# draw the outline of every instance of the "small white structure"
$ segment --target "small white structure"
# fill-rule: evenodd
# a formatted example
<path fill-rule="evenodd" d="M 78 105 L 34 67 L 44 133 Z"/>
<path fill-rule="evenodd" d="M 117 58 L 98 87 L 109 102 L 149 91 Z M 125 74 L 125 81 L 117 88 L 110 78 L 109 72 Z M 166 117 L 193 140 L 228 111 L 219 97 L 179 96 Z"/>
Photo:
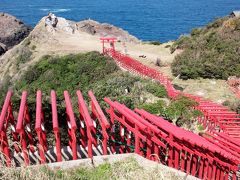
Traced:
<path fill-rule="evenodd" d="M 70 34 L 74 34 L 74 31 L 76 27 L 74 28 L 70 22 L 71 21 L 66 20 L 65 18 L 59 17 L 58 18 L 57 29 L 60 30 L 64 31 L 65 32 Z"/>
<path fill-rule="evenodd" d="M 45 26 L 49 32 L 55 33 L 55 29 L 57 25 L 58 21 L 57 17 L 52 13 L 49 13 L 45 20 Z"/>
<path fill-rule="evenodd" d="M 236 10 L 238 11 L 233 11 L 230 15 L 230 16 L 235 17 L 240 17 L 240 10 Z"/>
<path fill-rule="evenodd" d="M 50 13 L 49 13 L 45 20 L 45 25 L 47 26 L 51 26 L 55 28 L 58 22 L 58 20 L 56 16 L 54 14 Z"/>

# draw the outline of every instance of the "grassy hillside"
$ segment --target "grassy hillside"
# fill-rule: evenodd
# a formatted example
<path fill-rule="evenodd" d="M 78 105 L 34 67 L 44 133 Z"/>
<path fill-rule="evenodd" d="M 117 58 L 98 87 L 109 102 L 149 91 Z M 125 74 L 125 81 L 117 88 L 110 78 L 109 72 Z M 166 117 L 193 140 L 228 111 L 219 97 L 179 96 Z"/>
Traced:
<path fill-rule="evenodd" d="M 193 29 L 190 36 L 182 36 L 174 43 L 172 47 L 172 51 L 175 51 L 177 49 L 182 49 L 185 51 L 176 57 L 172 65 L 172 71 L 175 76 L 180 75 L 180 78 L 185 79 L 195 79 L 200 77 L 205 78 L 227 79 L 230 76 L 240 76 L 240 18 L 236 18 L 224 17 L 213 22 L 202 28 Z"/>
<path fill-rule="evenodd" d="M 123 103 L 130 108 L 140 107 L 152 113 L 162 116 L 180 126 L 184 124 L 191 126 L 191 122 L 199 113 L 190 108 L 197 104 L 189 99 L 181 97 L 175 100 L 168 99 L 166 89 L 158 83 L 148 79 L 143 79 L 122 71 L 117 66 L 112 58 L 104 56 L 97 52 L 91 52 L 83 54 L 70 55 L 59 57 L 45 56 L 33 66 L 28 68 L 28 69 L 16 82 L 12 83 L 6 80 L 4 86 L 3 84 L 2 92 L 6 92 L 10 83 L 14 92 L 13 98 L 14 110 L 18 111 L 22 91 L 27 90 L 29 95 L 28 98 L 28 102 L 33 120 L 35 117 L 35 101 L 37 89 L 43 91 L 43 104 L 44 112 L 46 117 L 51 117 L 50 92 L 53 88 L 57 93 L 59 117 L 62 121 L 66 123 L 65 110 L 63 91 L 68 90 L 70 94 L 74 109 L 76 113 L 76 117 L 78 117 L 77 106 L 78 108 L 77 101 L 76 91 L 80 89 L 84 96 L 86 101 L 88 101 L 88 97 L 87 92 L 92 89 L 103 110 L 106 105 L 103 99 L 105 96 Z M 50 120 L 46 126 L 50 133 L 52 128 Z M 5 93 L 1 93 L 0 97 L 1 105 L 3 102 Z M 66 129 L 66 125 L 62 122 L 61 127 Z M 63 139 L 67 137 L 62 132 Z"/>
<path fill-rule="evenodd" d="M 14 91 L 13 101 L 16 108 L 18 108 L 22 91 L 28 91 L 28 103 L 34 112 L 35 106 L 36 90 L 41 90 L 44 96 L 43 100 L 44 108 L 49 109 L 50 95 L 50 90 L 55 90 L 57 94 L 59 109 L 65 111 L 63 94 L 64 90 L 68 90 L 72 98 L 73 103 L 77 108 L 77 100 L 76 91 L 81 90 L 86 100 L 88 100 L 87 91 L 92 90 L 102 106 L 104 103 L 103 98 L 107 96 L 113 100 L 117 100 L 122 103 L 126 104 L 128 107 L 133 108 L 148 101 L 153 101 L 159 98 L 166 98 L 167 94 L 164 87 L 148 79 L 141 79 L 141 78 L 120 70 L 112 58 L 104 56 L 97 52 L 88 52 L 90 53 L 61 56 L 62 57 L 54 56 L 43 56 L 35 65 L 28 68 L 18 80 L 13 82 L 9 79 L 5 79 L 4 83 L 1 87 L 0 104 L 2 104 L 4 99 L 5 94 L 9 87 Z"/>
<path fill-rule="evenodd" d="M 11 83 L 10 80 L 5 80 L 5 82 L 1 89 L 4 93 L 11 85 L 15 95 L 16 94 L 20 97 L 22 90 L 27 90 L 29 94 L 28 103 L 35 102 L 36 91 L 41 90 L 46 98 L 44 99 L 47 103 L 49 100 L 50 92 L 52 89 L 56 90 L 59 102 L 63 101 L 63 91 L 67 89 L 72 96 L 76 97 L 76 90 L 80 89 L 86 98 L 88 90 L 92 89 L 99 100 L 106 96 L 120 101 L 125 103 L 131 107 L 134 104 L 138 104 L 140 99 L 140 94 L 143 90 L 151 81 L 149 80 L 141 80 L 139 77 L 133 76 L 126 72 L 122 72 L 111 58 L 103 56 L 97 52 L 92 52 L 84 54 L 70 55 L 59 57 L 44 56 L 40 61 L 33 66 L 28 68 L 28 70 L 15 82 Z M 166 91 L 162 86 L 158 86 L 162 91 L 162 97 L 166 97 Z M 5 94 L 1 93 L 1 103 Z M 15 102 L 19 97 L 14 97 Z M 74 102 L 76 99 L 72 98 Z M 128 92 L 125 92 L 127 88 Z"/>

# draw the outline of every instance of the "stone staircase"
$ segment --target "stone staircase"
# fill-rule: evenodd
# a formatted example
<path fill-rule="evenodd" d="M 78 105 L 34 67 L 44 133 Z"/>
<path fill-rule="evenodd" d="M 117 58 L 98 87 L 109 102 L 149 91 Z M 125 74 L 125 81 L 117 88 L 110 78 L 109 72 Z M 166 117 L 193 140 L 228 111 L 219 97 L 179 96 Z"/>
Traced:
<path fill-rule="evenodd" d="M 56 149 L 56 147 L 52 147 L 54 148 L 50 148 L 45 154 L 46 159 L 46 163 L 52 163 L 57 162 Z M 72 155 L 72 151 L 70 147 L 71 146 L 64 146 L 61 150 L 62 157 L 62 161 L 69 161 L 73 159 Z M 24 161 L 23 153 L 22 152 L 20 153 L 14 153 L 13 158 L 13 165 L 18 167 L 25 164 Z M 77 148 L 77 153 L 78 159 L 84 159 L 88 158 L 88 149 L 87 147 L 85 148 L 80 145 L 78 145 Z M 38 150 L 33 153 L 32 152 L 28 152 L 30 161 L 30 165 L 40 164 L 40 158 Z M 102 148 L 100 145 L 96 147 L 93 147 L 93 156 L 102 156 L 103 154 Z M 108 154 L 111 155 L 113 154 L 110 149 L 109 147 L 108 149 Z"/>

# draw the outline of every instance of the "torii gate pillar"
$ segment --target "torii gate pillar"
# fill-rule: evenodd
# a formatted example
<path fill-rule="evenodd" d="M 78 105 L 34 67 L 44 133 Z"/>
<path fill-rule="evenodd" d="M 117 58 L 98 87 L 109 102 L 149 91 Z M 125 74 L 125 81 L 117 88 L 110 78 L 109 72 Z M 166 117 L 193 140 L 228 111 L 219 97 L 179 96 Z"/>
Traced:
<path fill-rule="evenodd" d="M 104 37 L 100 38 L 102 45 L 102 51 L 104 55 L 106 51 L 106 49 L 105 44 L 108 43 L 110 44 L 110 49 L 114 51 L 115 51 L 115 43 L 117 39 L 113 37 L 111 38 L 107 37 Z"/>

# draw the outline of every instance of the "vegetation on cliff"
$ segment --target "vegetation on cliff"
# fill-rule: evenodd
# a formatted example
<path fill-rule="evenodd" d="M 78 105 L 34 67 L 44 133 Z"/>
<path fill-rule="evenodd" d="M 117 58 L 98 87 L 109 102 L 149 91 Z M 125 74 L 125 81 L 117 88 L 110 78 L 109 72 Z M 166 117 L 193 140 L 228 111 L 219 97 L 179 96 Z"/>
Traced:
<path fill-rule="evenodd" d="M 14 94 L 13 98 L 14 110 L 18 111 L 21 98 L 21 94 L 25 89 L 28 93 L 28 103 L 32 117 L 34 120 L 35 112 L 36 92 L 40 89 L 43 93 L 43 105 L 45 117 L 51 117 L 50 94 L 50 90 L 55 90 L 57 94 L 59 119 L 62 122 L 60 126 L 64 129 L 66 128 L 65 106 L 63 93 L 66 89 L 70 94 L 74 109 L 77 117 L 79 116 L 77 112 L 77 100 L 76 91 L 81 90 L 86 101 L 88 101 L 88 97 L 87 92 L 92 89 L 102 108 L 105 109 L 106 105 L 102 98 L 107 97 L 113 100 L 117 100 L 132 109 L 136 107 L 140 107 L 154 114 L 160 115 L 180 126 L 185 123 L 190 124 L 195 117 L 196 111 L 192 108 L 197 103 L 187 98 L 180 98 L 176 100 L 169 100 L 165 88 L 158 83 L 148 79 L 143 79 L 120 70 L 112 58 L 104 56 L 97 52 L 91 52 L 83 54 L 68 55 L 60 57 L 56 56 L 45 56 L 33 66 L 28 68 L 18 80 L 11 84 Z M 5 85 L 2 86 L 2 92 L 6 92 L 11 81 L 5 81 Z M 67 131 L 63 130 L 61 134 L 63 141 L 67 143 L 66 136 Z M 51 120 L 46 122 L 46 127 L 51 133 Z M 1 93 L 0 97 L 1 105 L 3 102 L 5 93 Z"/>
<path fill-rule="evenodd" d="M 76 90 L 81 90 L 86 99 L 88 90 L 93 90 L 97 98 L 102 103 L 102 99 L 106 96 L 114 100 L 117 100 L 125 104 L 129 107 L 134 107 L 134 105 L 140 104 L 146 102 L 146 97 L 141 100 L 142 92 L 148 92 L 158 97 L 167 97 L 167 93 L 163 86 L 160 85 L 151 81 L 134 76 L 126 72 L 122 72 L 115 63 L 112 58 L 104 56 L 97 52 L 90 52 L 84 54 L 70 55 L 59 57 L 45 56 L 37 63 L 33 66 L 28 68 L 23 74 L 12 86 L 14 93 L 20 96 L 22 91 L 27 90 L 29 95 L 28 100 L 29 103 L 35 103 L 36 90 L 41 90 L 46 98 L 46 103 L 49 102 L 49 96 L 52 89 L 57 92 L 59 102 L 64 101 L 63 92 L 64 90 L 68 90 L 70 94 L 73 98 L 73 102 L 76 102 Z M 9 86 L 10 81 L 5 81 L 2 90 L 6 92 L 6 91 Z M 1 98 L 3 101 L 4 92 Z"/>
<path fill-rule="evenodd" d="M 167 120 L 174 123 L 175 125 L 179 126 L 186 125 L 189 129 L 192 125 L 192 120 L 202 115 L 201 111 L 195 110 L 192 108 L 197 105 L 197 102 L 186 97 L 180 96 L 178 98 L 171 101 L 170 101 L 168 105 L 166 102 L 162 100 L 158 100 L 157 102 L 151 103 L 147 103 L 140 105 L 140 107 L 153 114 L 159 115 L 163 117 Z"/>
<path fill-rule="evenodd" d="M 180 75 L 180 78 L 185 79 L 195 79 L 200 77 L 205 78 L 227 79 L 230 76 L 240 76 L 240 18 L 232 17 L 225 17 L 217 20 L 207 25 L 206 27 L 202 28 L 193 29 L 190 36 L 182 36 L 174 43 L 172 47 L 172 51 L 175 51 L 177 49 L 182 49 L 184 50 L 181 54 L 177 56 L 172 64 L 172 71 L 175 76 Z"/>

